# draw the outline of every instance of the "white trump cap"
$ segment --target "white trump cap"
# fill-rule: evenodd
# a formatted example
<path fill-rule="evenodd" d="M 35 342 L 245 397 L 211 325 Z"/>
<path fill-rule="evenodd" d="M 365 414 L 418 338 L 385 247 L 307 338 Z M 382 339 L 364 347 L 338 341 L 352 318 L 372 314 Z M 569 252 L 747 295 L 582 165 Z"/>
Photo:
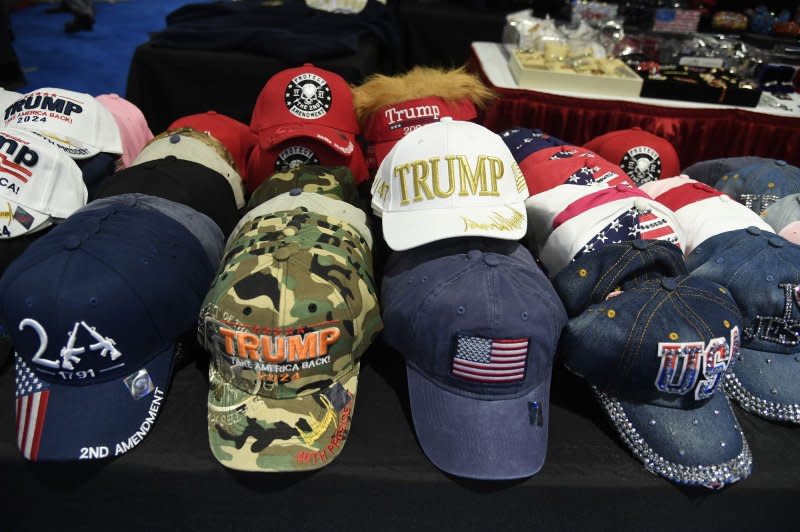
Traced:
<path fill-rule="evenodd" d="M 453 120 L 445 116 L 440 121 L 422 126 L 399 140 L 382 162 L 372 186 L 372 209 L 382 220 L 384 238 L 391 249 L 398 251 L 405 250 L 435 241 L 456 237 L 482 236 L 517 241 L 526 235 L 527 217 L 524 202 L 528 196 L 526 182 L 512 154 L 500 136 L 488 129 L 472 122 Z"/>

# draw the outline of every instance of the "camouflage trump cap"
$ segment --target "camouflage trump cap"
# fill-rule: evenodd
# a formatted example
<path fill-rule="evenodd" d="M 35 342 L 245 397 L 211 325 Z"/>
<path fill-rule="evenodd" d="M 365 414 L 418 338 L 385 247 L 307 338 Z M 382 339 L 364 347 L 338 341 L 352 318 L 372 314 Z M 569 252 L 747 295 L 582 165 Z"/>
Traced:
<path fill-rule="evenodd" d="M 351 233 L 322 215 L 299 210 L 276 213 L 252 220 L 229 245 L 218 274 L 207 295 L 200 313 L 198 339 L 211 356 L 208 408 L 209 443 L 214 456 L 227 468 L 250 471 L 294 471 L 319 469 L 331 462 L 341 451 L 347 439 L 355 402 L 360 358 L 380 330 L 382 323 L 370 264 L 363 260 Z M 337 247 L 330 244 L 332 234 L 343 243 Z"/>
<path fill-rule="evenodd" d="M 279 195 L 298 188 L 306 192 L 313 192 L 350 203 L 360 208 L 358 192 L 351 170 L 346 166 L 334 166 L 304 165 L 295 167 L 286 172 L 278 172 L 273 174 L 257 188 L 253 192 L 247 204 L 247 210 L 251 210 L 257 206 Z"/>

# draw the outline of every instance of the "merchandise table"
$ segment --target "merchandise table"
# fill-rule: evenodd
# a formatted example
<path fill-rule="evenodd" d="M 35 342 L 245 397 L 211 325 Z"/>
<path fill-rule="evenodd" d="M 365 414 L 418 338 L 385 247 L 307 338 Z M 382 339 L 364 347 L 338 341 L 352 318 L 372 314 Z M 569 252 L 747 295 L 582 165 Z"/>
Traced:
<path fill-rule="evenodd" d="M 472 42 L 469 65 L 499 96 L 483 113 L 480 121 L 487 127 L 498 132 L 517 126 L 538 128 L 565 141 L 580 144 L 609 131 L 637 126 L 667 139 L 676 148 L 683 169 L 699 161 L 717 158 L 750 155 L 782 159 L 794 165 L 800 165 L 800 99 L 795 94 L 788 111 L 775 106 L 776 100 L 769 94 L 763 95 L 757 107 L 752 108 L 674 100 L 634 97 L 613 97 L 551 91 L 546 92 L 520 88 L 508 67 L 508 52 L 502 44 L 491 42 Z"/>
<path fill-rule="evenodd" d="M 548 453 L 543 469 L 531 478 L 513 481 L 476 481 L 444 475 L 426 459 L 415 439 L 410 413 L 402 357 L 378 339 L 368 351 L 362 368 L 351 432 L 341 456 L 320 470 L 307 473 L 244 473 L 226 469 L 214 459 L 208 446 L 206 423 L 207 370 L 202 353 L 177 372 L 151 433 L 136 447 L 114 460 L 86 463 L 28 463 L 22 457 L 14 444 L 13 367 L 8 361 L 0 373 L 0 460 L 3 482 L 0 492 L 6 515 L 2 529 L 12 531 L 73 530 L 259 531 L 279 529 L 374 530 L 436 529 L 445 530 L 525 529 L 530 530 L 797 530 L 793 510 L 800 495 L 800 428 L 769 422 L 735 409 L 754 455 L 753 476 L 718 492 L 680 487 L 649 473 L 619 442 L 585 385 L 559 367 L 554 371 Z"/>

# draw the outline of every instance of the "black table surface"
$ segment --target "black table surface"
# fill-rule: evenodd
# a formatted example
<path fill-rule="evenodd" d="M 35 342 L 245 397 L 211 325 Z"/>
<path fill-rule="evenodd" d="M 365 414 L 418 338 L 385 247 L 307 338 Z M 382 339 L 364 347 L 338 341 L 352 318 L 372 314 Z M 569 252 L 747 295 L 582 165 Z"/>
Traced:
<path fill-rule="evenodd" d="M 126 454 L 106 461 L 65 463 L 31 463 L 24 460 L 14 444 L 13 365 L 6 359 L 0 378 L 0 469 L 2 506 L 11 516 L 11 530 L 197 530 L 222 531 L 290 529 L 295 530 L 466 529 L 595 530 L 796 530 L 795 506 L 800 495 L 800 428 L 768 422 L 736 408 L 738 417 L 755 456 L 752 477 L 718 491 L 680 487 L 650 473 L 622 446 L 584 384 L 558 365 L 554 370 L 547 460 L 541 471 L 530 478 L 512 481 L 480 481 L 457 478 L 441 472 L 427 460 L 416 440 L 408 404 L 404 363 L 399 354 L 377 340 L 364 357 L 351 433 L 341 455 L 322 469 L 306 473 L 245 473 L 227 469 L 214 459 L 208 446 L 206 420 L 207 363 L 201 355 L 177 370 L 162 410 L 148 437 Z"/>

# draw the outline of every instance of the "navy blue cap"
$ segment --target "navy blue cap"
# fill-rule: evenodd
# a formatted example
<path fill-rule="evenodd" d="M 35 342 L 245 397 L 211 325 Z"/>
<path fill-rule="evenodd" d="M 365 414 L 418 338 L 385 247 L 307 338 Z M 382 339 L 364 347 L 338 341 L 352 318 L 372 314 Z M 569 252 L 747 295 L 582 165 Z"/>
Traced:
<path fill-rule="evenodd" d="M 796 423 L 800 423 L 800 292 L 800 247 L 775 234 L 752 227 L 720 234 L 706 240 L 686 258 L 691 275 L 713 280 L 727 287 L 743 314 L 744 324 L 740 357 L 725 380 L 725 391 L 743 408 L 768 419 Z"/>
<path fill-rule="evenodd" d="M 385 341 L 405 356 L 412 417 L 421 447 L 432 463 L 447 473 L 463 477 L 483 479 L 509 479 L 531 476 L 541 469 L 546 456 L 549 415 L 549 394 L 553 357 L 566 314 L 550 282 L 525 248 L 515 242 L 490 239 L 451 239 L 392 255 L 388 260 L 382 286 L 382 303 Z"/>
<path fill-rule="evenodd" d="M 503 131 L 500 135 L 507 146 L 518 163 L 539 150 L 556 146 L 566 145 L 567 143 L 538 129 L 531 129 L 523 127 L 516 127 Z"/>
<path fill-rule="evenodd" d="M 610 294 L 647 279 L 680 276 L 688 273 L 680 248 L 669 242 L 658 240 L 634 240 L 612 244 L 607 244 L 594 252 L 581 255 L 558 273 L 553 280 L 553 284 L 565 307 L 569 318 L 578 315 L 590 305 L 601 302 Z"/>
<path fill-rule="evenodd" d="M 0 317 L 15 347 L 17 443 L 25 458 L 34 461 L 64 461 L 111 457 L 123 454 L 142 441 L 153 425 L 167 393 L 179 336 L 194 328 L 200 307 L 216 271 L 198 238 L 172 217 L 133 200 L 81 209 L 32 244 L 7 269 L 0 280 Z"/>
<path fill-rule="evenodd" d="M 741 328 L 741 315 L 727 289 L 711 281 L 682 276 L 648 280 L 615 293 L 604 301 L 592 305 L 568 323 L 561 338 L 559 353 L 567 367 L 590 384 L 623 441 L 648 470 L 680 484 L 718 488 L 745 478 L 750 474 L 752 462 L 751 453 L 728 401 L 721 389 L 721 381 L 738 353 Z"/>
<path fill-rule="evenodd" d="M 758 162 L 734 169 L 720 177 L 713 186 L 746 206 L 755 212 L 760 214 L 776 201 L 781 198 L 791 194 L 800 192 L 800 168 L 793 166 L 782 160 L 770 159 L 764 159 Z"/>

